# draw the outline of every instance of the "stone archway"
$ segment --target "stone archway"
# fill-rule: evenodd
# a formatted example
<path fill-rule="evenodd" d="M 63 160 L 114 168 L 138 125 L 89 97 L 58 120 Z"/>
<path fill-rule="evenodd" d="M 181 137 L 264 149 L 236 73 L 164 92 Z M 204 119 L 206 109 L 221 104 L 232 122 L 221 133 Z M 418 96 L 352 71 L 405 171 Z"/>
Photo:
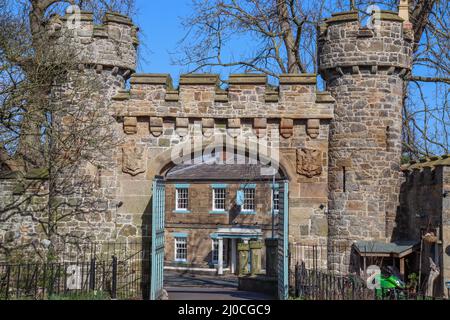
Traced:
<path fill-rule="evenodd" d="M 233 150 L 229 150 L 219 143 L 207 141 L 202 145 L 191 150 L 189 156 L 185 160 L 204 156 L 208 149 L 232 152 L 233 158 L 239 154 L 245 158 L 244 164 L 234 161 L 225 161 L 220 164 L 210 164 L 204 163 L 176 164 L 173 158 L 172 147 L 156 157 L 159 161 L 151 162 L 153 169 L 152 175 L 166 177 L 166 255 L 165 274 L 167 274 L 167 285 L 172 293 L 177 291 L 177 285 L 187 286 L 189 284 L 192 289 L 201 284 L 220 287 L 222 283 L 225 287 L 230 286 L 233 281 L 237 287 L 237 277 L 233 276 L 240 274 L 238 242 L 243 244 L 251 240 L 250 250 L 255 259 L 250 259 L 252 267 L 247 270 L 253 274 L 259 274 L 262 269 L 266 269 L 266 263 L 261 263 L 266 256 L 265 240 L 278 236 L 279 223 L 278 218 L 282 213 L 278 213 L 274 216 L 268 214 L 272 209 L 273 176 L 265 176 L 258 171 L 263 169 L 261 162 L 265 164 L 276 162 L 277 170 L 276 178 L 277 194 L 279 184 L 284 185 L 285 181 L 289 180 L 288 170 L 283 166 L 289 164 L 289 160 L 284 154 L 270 158 L 280 149 L 267 151 L 268 156 L 262 155 L 256 165 L 250 165 L 251 160 L 258 160 L 249 158 L 251 152 L 247 145 L 234 146 Z M 211 201 L 212 192 L 211 185 L 222 186 L 226 185 L 227 202 L 243 184 L 255 184 L 258 207 L 253 216 L 254 220 L 249 223 L 247 214 L 235 214 L 233 209 L 227 205 L 226 213 L 217 213 L 213 215 L 204 208 L 204 204 Z M 174 206 L 176 185 L 183 188 L 187 188 L 189 192 L 189 209 L 185 213 L 177 212 Z M 183 237 L 190 258 L 184 263 L 173 261 L 177 237 Z M 205 261 L 211 262 L 211 252 L 208 243 L 212 241 L 211 234 L 217 235 L 219 252 L 218 256 L 225 256 L 224 261 L 220 259 L 216 265 L 204 265 Z M 210 179 L 211 175 L 202 175 L 203 169 L 211 174 L 218 172 L 224 172 L 223 177 L 219 174 Z M 258 240 L 262 247 L 258 249 L 253 245 L 253 240 Z M 275 254 L 275 260 L 271 260 L 274 265 L 270 269 L 277 269 L 277 260 Z M 232 176 L 233 168 L 242 175 Z M 205 258 L 201 264 L 197 261 L 198 256 Z M 201 230 L 197 229 L 197 223 L 201 223 Z M 253 225 L 255 221 L 259 228 L 254 229 Z M 222 262 L 226 262 L 226 273 L 224 269 Z M 173 175 L 179 170 L 184 174 Z M 207 208 L 214 210 L 210 202 Z M 216 278 L 216 274 L 225 277 Z M 258 289 L 253 284 L 252 289 Z M 189 140 L 184 144 L 190 144 Z M 220 227 L 214 226 L 220 223 Z M 249 231 L 257 233 L 246 233 Z M 264 206 L 263 210 L 260 205 Z"/>
<path fill-rule="evenodd" d="M 293 181 L 297 178 L 296 165 L 296 160 L 294 159 L 292 150 L 286 149 L 280 149 L 270 148 L 266 154 L 257 155 L 262 158 L 265 164 L 275 162 L 283 172 L 289 181 Z M 164 175 L 170 167 L 176 165 L 173 160 L 173 147 L 172 147 L 165 150 L 150 160 L 147 165 L 146 176 L 147 180 L 151 180 L 156 176 L 160 176 Z M 191 155 L 202 154 L 205 149 L 208 148 L 215 150 L 224 146 L 223 144 L 218 143 L 211 139 L 206 139 L 203 144 L 199 147 L 191 149 Z M 248 145 L 234 145 L 234 151 L 242 154 L 249 155 L 249 150 Z M 270 157 L 277 152 L 279 152 L 279 157 Z M 183 143 L 186 145 L 192 144 L 190 140 Z M 181 150 L 184 146 L 178 146 Z M 227 134 L 222 134 L 224 138 Z"/>
<path fill-rule="evenodd" d="M 316 75 L 281 75 L 278 91 L 267 85 L 267 76 L 254 74 L 231 75 L 227 91 L 217 88 L 218 75 L 182 75 L 178 89 L 174 91 L 169 75 L 153 74 L 134 74 L 131 79 L 130 91 L 122 92 L 113 98 L 118 125 L 123 124 L 122 135 L 125 142 L 124 148 L 117 155 L 122 163 L 122 173 L 115 174 L 120 190 L 115 198 L 135 197 L 129 206 L 126 200 L 119 213 L 133 216 L 132 220 L 139 220 L 143 213 L 150 214 L 146 208 L 135 204 L 148 202 L 151 197 L 151 182 L 153 177 L 161 173 L 171 162 L 172 148 L 183 143 L 191 131 L 198 130 L 206 141 L 212 140 L 217 132 L 236 138 L 241 135 L 245 137 L 252 136 L 263 140 L 266 136 L 269 145 L 273 142 L 271 132 L 276 131 L 279 138 L 280 163 L 289 179 L 290 197 L 290 241 L 303 241 L 326 244 L 327 240 L 328 170 L 328 147 L 329 125 L 333 115 L 334 99 L 326 92 L 316 92 Z"/>
<path fill-rule="evenodd" d="M 198 131 L 204 141 L 198 146 L 193 148 L 190 152 L 202 151 L 218 134 L 237 140 L 241 137 L 252 137 L 257 141 L 266 139 L 268 145 L 280 151 L 279 163 L 289 180 L 289 242 L 301 241 L 313 244 L 326 244 L 328 233 L 327 212 L 328 196 L 328 143 L 329 125 L 332 118 L 334 101 L 328 93 L 317 92 L 315 75 L 281 75 L 279 91 L 270 91 L 264 75 L 232 75 L 229 82 L 229 88 L 225 91 L 217 88 L 217 75 L 182 75 L 179 89 L 173 90 L 170 77 L 166 75 L 136 74 L 131 77 L 131 89 L 114 97 L 118 129 L 123 125 L 121 134 L 125 144 L 116 155 L 123 169 L 112 173 L 111 179 L 116 181 L 116 199 L 122 201 L 123 205 L 117 212 L 119 238 L 126 241 L 132 237 L 145 238 L 148 234 L 148 226 L 151 216 L 151 184 L 154 177 L 163 173 L 173 164 L 173 149 L 191 143 L 190 132 Z M 246 152 L 247 145 L 238 143 L 236 149 Z M 121 231 L 138 230 L 132 233 Z M 273 138 L 276 132 L 277 141 Z"/>

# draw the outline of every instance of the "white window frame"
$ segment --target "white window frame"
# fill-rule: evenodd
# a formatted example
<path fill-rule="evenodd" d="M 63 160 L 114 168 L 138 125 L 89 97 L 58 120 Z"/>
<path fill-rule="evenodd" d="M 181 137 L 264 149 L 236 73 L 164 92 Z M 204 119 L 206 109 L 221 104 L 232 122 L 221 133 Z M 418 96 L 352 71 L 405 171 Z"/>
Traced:
<path fill-rule="evenodd" d="M 217 264 L 218 262 L 219 243 L 219 240 L 217 239 L 212 239 L 212 262 L 213 264 Z M 217 251 L 216 248 L 216 244 L 217 246 Z"/>
<path fill-rule="evenodd" d="M 271 197 L 272 195 L 271 202 L 271 207 L 274 214 L 279 214 L 280 198 L 280 194 L 279 189 L 275 188 L 272 187 L 271 192 Z M 276 193 L 278 197 L 277 202 L 278 209 L 275 209 L 274 206 L 275 202 L 274 201 L 274 194 Z"/>
<path fill-rule="evenodd" d="M 174 239 L 174 258 L 175 262 L 187 262 L 188 252 L 188 241 L 187 237 L 183 237 L 175 236 Z M 180 244 L 184 244 L 185 246 L 185 248 L 179 248 L 185 251 L 185 258 L 178 258 L 178 245 Z"/>
<path fill-rule="evenodd" d="M 227 193 L 226 188 L 213 188 L 212 210 L 216 212 L 225 212 L 226 210 L 226 201 Z M 217 208 L 216 206 L 216 202 L 217 198 L 216 195 L 216 191 L 220 191 L 223 192 L 223 208 Z"/>
<path fill-rule="evenodd" d="M 219 243 L 219 239 L 212 239 L 211 247 L 212 249 L 212 257 L 211 255 L 212 264 L 218 264 Z M 227 251 L 228 247 L 225 246 L 225 242 L 224 241 L 223 248 L 223 260 L 224 266 L 227 262 Z M 217 243 L 217 249 L 216 251 L 215 246 Z M 214 257 L 217 256 L 217 259 Z"/>
<path fill-rule="evenodd" d="M 187 213 L 189 206 L 189 188 L 183 188 L 179 187 L 181 188 L 176 188 L 176 194 L 175 205 L 176 211 L 186 211 Z M 179 194 L 181 190 L 185 190 L 186 192 L 186 208 L 180 208 L 179 203 L 180 197 L 179 199 Z"/>
<path fill-rule="evenodd" d="M 256 212 L 256 189 L 254 188 L 245 188 L 244 190 L 243 188 L 244 196 L 244 203 L 242 207 L 242 212 Z M 253 203 L 253 209 L 247 209 L 246 206 L 248 198 L 247 197 L 247 192 L 252 192 L 253 194 L 253 199 L 252 197 Z"/>

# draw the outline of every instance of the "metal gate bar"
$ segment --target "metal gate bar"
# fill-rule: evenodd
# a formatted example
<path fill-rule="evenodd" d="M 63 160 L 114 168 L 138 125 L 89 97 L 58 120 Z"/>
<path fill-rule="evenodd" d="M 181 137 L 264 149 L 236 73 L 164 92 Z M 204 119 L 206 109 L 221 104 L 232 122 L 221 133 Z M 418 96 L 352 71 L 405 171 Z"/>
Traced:
<path fill-rule="evenodd" d="M 152 248 L 151 259 L 150 300 L 156 300 L 160 298 L 163 290 L 164 268 L 164 247 L 165 241 L 164 237 L 165 207 L 165 189 L 164 180 L 161 178 L 156 178 L 153 183 L 152 219 Z"/>

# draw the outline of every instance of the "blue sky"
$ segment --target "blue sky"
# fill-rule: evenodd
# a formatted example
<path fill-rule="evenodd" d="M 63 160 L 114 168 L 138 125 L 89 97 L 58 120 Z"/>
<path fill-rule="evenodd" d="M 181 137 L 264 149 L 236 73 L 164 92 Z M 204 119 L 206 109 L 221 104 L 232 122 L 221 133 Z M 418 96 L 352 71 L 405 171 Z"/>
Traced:
<path fill-rule="evenodd" d="M 190 14 L 190 1 L 182 0 L 172 0 L 158 1 L 150 0 L 137 0 L 137 16 L 135 19 L 141 30 L 141 35 L 140 62 L 138 68 L 138 72 L 153 73 L 170 73 L 175 80 L 183 71 L 181 66 L 175 66 L 171 64 L 171 58 L 170 53 L 175 51 L 178 43 L 187 32 L 182 28 L 180 18 Z"/>
<path fill-rule="evenodd" d="M 140 36 L 141 44 L 139 48 L 139 60 L 137 72 L 142 73 L 167 73 L 171 74 L 174 84 L 177 85 L 179 76 L 190 71 L 187 66 L 175 65 L 171 62 L 175 57 L 174 53 L 176 52 L 178 43 L 186 36 L 188 30 L 184 29 L 182 25 L 182 18 L 188 17 L 193 13 L 192 0 L 136 0 L 136 16 L 132 17 L 140 28 Z M 253 50 L 252 46 L 248 45 L 253 39 L 236 37 L 228 41 L 228 45 L 224 48 L 222 53 L 225 58 Z M 229 73 L 239 73 L 240 69 L 234 68 L 229 69 L 217 68 L 212 72 L 219 73 L 222 79 L 227 79 Z"/>
<path fill-rule="evenodd" d="M 191 0 L 136 0 L 137 14 L 134 19 L 141 29 L 140 36 L 141 41 L 140 50 L 140 59 L 137 71 L 141 73 L 170 73 L 176 86 L 177 85 L 180 74 L 187 72 L 187 68 L 182 66 L 172 64 L 172 54 L 176 51 L 178 42 L 186 35 L 187 30 L 183 29 L 181 22 L 181 17 L 186 17 L 192 14 Z M 435 93 L 434 84 L 424 84 L 423 87 L 426 99 L 431 105 L 442 104 L 445 97 L 437 97 L 432 93 Z M 251 50 L 251 39 L 233 39 L 233 45 L 229 46 L 239 51 Z M 227 73 L 237 70 L 220 70 L 222 79 L 227 79 Z M 422 67 L 415 68 L 424 76 L 428 73 L 426 69 Z M 226 53 L 231 54 L 231 50 Z"/>
<path fill-rule="evenodd" d="M 134 18 L 141 29 L 140 61 L 137 72 L 154 73 L 170 73 L 176 86 L 178 82 L 179 75 L 186 72 L 188 68 L 171 64 L 171 53 L 175 52 L 177 48 L 177 44 L 185 35 L 188 30 L 184 30 L 181 24 L 181 17 L 189 16 L 192 12 L 191 5 L 191 0 L 137 0 L 137 16 Z M 446 96 L 436 96 L 435 84 L 424 84 L 423 87 L 425 99 L 434 107 L 445 104 Z M 235 39 L 231 47 L 239 50 L 251 50 L 251 39 Z M 430 72 L 422 67 L 416 67 L 416 71 L 420 71 L 423 76 Z M 429 124 L 439 131 L 440 125 L 431 119 Z M 234 70 L 222 71 L 221 78 L 226 79 L 227 73 Z M 418 100 L 417 92 L 412 91 L 414 98 L 411 100 Z M 420 121 L 423 116 L 420 114 L 415 117 Z"/>

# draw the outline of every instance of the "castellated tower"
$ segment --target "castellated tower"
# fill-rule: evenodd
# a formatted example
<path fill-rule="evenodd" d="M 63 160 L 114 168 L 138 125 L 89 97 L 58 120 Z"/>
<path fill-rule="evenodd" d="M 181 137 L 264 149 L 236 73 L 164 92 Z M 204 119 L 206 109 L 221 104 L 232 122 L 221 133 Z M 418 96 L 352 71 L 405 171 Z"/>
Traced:
<path fill-rule="evenodd" d="M 393 12 L 381 11 L 373 24 L 373 28 L 362 27 L 356 11 L 333 14 L 320 28 L 319 41 L 319 70 L 327 85 L 327 89 L 336 100 L 335 116 L 330 129 L 329 162 L 329 245 L 348 245 L 357 240 L 366 240 L 389 241 L 393 230 L 399 194 L 399 179 L 402 148 L 401 141 L 403 94 L 404 86 L 404 77 L 411 68 L 412 44 L 412 35 L 409 23 Z M 330 263 L 340 263 L 331 259 Z"/>
<path fill-rule="evenodd" d="M 62 137 L 76 131 L 75 138 L 64 141 L 65 146 L 57 149 L 60 153 L 69 148 L 69 155 L 79 142 L 93 147 L 84 147 L 82 156 L 75 155 L 68 167 L 61 168 L 60 178 L 68 183 L 58 183 L 56 195 L 64 203 L 70 203 L 68 210 L 73 220 L 67 219 L 57 225 L 62 234 L 73 232 L 77 238 L 94 238 L 98 235 L 105 239 L 114 239 L 115 227 L 112 217 L 116 211 L 116 185 L 111 173 L 111 168 L 115 168 L 115 162 L 118 152 L 116 145 L 120 143 L 121 136 L 115 128 L 116 123 L 113 97 L 123 90 L 127 81 L 136 70 L 137 29 L 128 17 L 115 13 L 106 13 L 101 24 L 94 23 L 93 13 L 82 12 L 79 19 L 75 16 L 52 16 L 48 25 L 51 43 L 58 49 L 54 51 L 73 59 L 69 64 L 67 77 L 55 86 L 52 93 L 56 97 L 55 103 L 61 103 L 61 112 L 55 113 L 55 123 L 58 123 Z M 85 224 L 77 223 L 81 216 L 86 220 Z M 77 172 L 69 174 L 70 180 L 65 175 L 65 171 Z M 83 211 L 90 213 L 84 216 Z"/>
<path fill-rule="evenodd" d="M 81 12 L 80 19 L 76 20 L 76 17 L 67 16 L 61 17 L 56 15 L 52 17 L 48 29 L 53 35 L 57 44 L 69 50 L 73 50 L 78 66 L 78 71 L 95 71 L 96 74 L 103 78 L 101 82 L 108 95 L 108 101 L 111 96 L 116 94 L 119 89 L 123 89 L 125 81 L 129 78 L 136 68 L 136 49 L 139 43 L 137 36 L 138 29 L 127 16 L 121 15 L 117 13 L 106 13 L 100 25 L 94 23 L 93 14 L 89 12 Z"/>

